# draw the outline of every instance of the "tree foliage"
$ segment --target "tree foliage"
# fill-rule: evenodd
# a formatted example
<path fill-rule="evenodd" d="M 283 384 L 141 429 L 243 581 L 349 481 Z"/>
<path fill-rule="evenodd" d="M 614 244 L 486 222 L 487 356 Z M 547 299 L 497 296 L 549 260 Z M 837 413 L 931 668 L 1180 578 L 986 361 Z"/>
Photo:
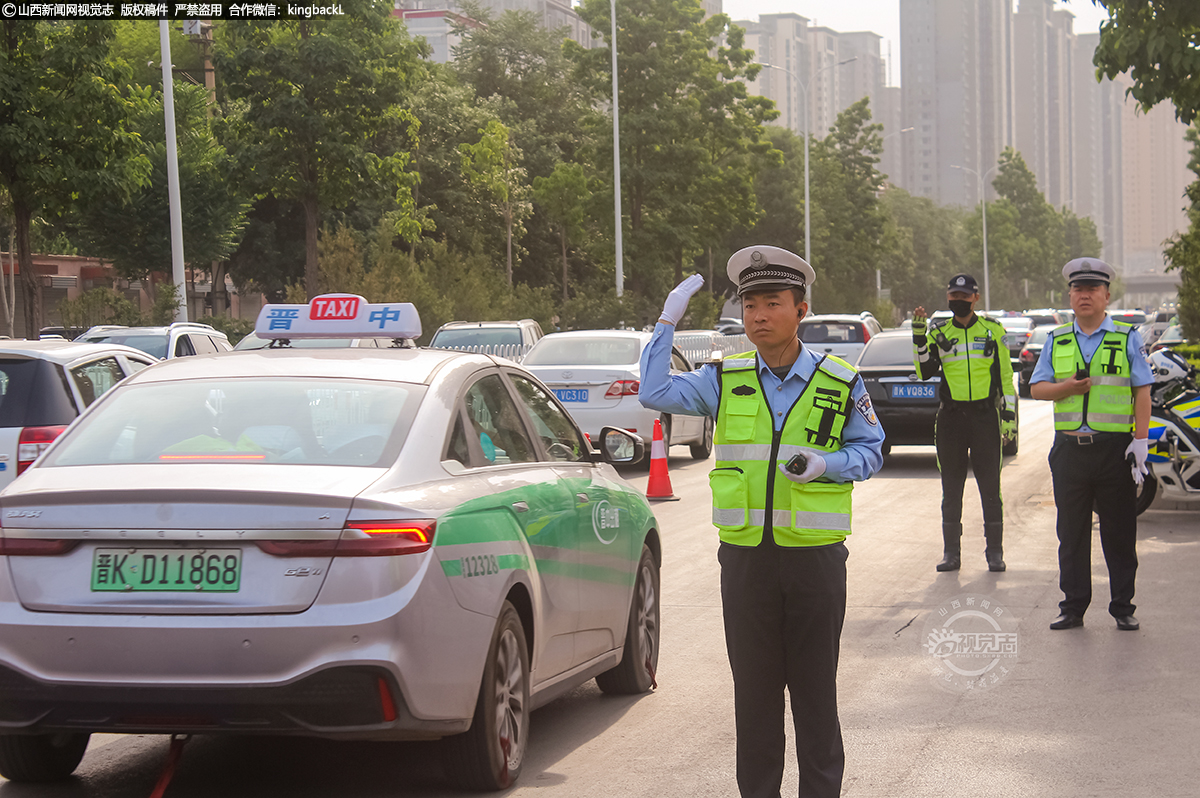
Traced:
<path fill-rule="evenodd" d="M 1169 100 L 1175 104 L 1177 118 L 1190 125 L 1200 110 L 1200 13 L 1200 4 L 1192 0 L 1092 0 L 1109 11 L 1109 19 L 1101 25 L 1100 43 L 1094 55 L 1097 71 L 1111 79 L 1127 71 L 1134 82 L 1129 92 L 1147 111 L 1162 100 Z"/>
<path fill-rule="evenodd" d="M 1189 226 L 1186 231 L 1172 238 L 1165 252 L 1170 268 L 1179 270 L 1181 277 L 1178 300 L 1178 313 L 1186 337 L 1192 341 L 1200 340 L 1200 131 L 1195 125 L 1188 130 L 1187 137 L 1192 144 L 1189 168 L 1198 178 L 1187 187 L 1187 196 L 1191 203 L 1188 210 Z"/>
<path fill-rule="evenodd" d="M 128 129 L 129 103 L 118 88 L 124 81 L 123 65 L 109 58 L 114 27 L 112 22 L 81 22 L 69 24 L 0 20 L 0 186 L 7 189 L 11 199 L 27 333 L 35 335 L 42 325 L 42 285 L 34 271 L 29 229 L 36 216 L 55 222 L 77 208 L 115 195 L 126 196 L 145 181 L 149 167 L 137 134 Z"/>

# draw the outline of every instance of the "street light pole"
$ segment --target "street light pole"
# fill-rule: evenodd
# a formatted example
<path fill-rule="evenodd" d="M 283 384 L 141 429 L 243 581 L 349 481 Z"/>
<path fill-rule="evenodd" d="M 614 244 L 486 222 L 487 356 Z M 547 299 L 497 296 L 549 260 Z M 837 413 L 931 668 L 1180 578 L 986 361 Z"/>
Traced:
<path fill-rule="evenodd" d="M 812 267 L 811 254 L 811 223 L 809 154 L 810 146 L 809 115 L 809 100 L 808 89 L 809 83 L 825 70 L 844 65 L 857 60 L 856 56 L 842 61 L 826 65 L 818 69 L 810 76 L 808 81 L 800 81 L 793 71 L 776 65 L 765 63 L 760 64 L 765 68 L 775 69 L 786 73 L 802 88 L 804 104 L 804 185 L 805 227 L 805 250 L 804 259 Z M 807 286 L 807 297 L 810 313 L 814 311 L 813 286 Z"/>
<path fill-rule="evenodd" d="M 188 320 L 188 298 L 185 274 L 176 132 L 173 96 L 173 81 L 168 22 L 160 19 L 160 47 L 163 88 L 168 184 L 169 223 L 172 257 L 172 278 L 178 293 L 178 301 L 175 314 L 175 321 L 184 322 Z"/>
<path fill-rule="evenodd" d="M 611 64 L 612 74 L 613 120 L 614 195 L 616 296 L 622 298 L 624 281 L 623 268 L 622 218 L 621 195 L 618 80 L 617 63 L 617 27 L 616 0 L 610 0 L 611 16 Z"/>
<path fill-rule="evenodd" d="M 985 310 L 990 311 L 990 284 L 988 254 L 988 242 L 986 216 L 986 178 L 1000 166 L 998 164 L 990 169 L 981 177 L 978 171 L 959 165 L 951 165 L 952 168 L 968 172 L 974 175 L 981 184 L 981 203 L 983 247 L 984 281 L 984 294 Z"/>

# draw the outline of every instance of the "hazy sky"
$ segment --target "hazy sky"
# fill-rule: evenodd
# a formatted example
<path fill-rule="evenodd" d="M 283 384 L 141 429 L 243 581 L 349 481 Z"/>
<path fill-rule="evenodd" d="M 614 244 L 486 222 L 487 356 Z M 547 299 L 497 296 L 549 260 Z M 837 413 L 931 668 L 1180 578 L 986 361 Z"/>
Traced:
<path fill-rule="evenodd" d="M 723 11 L 734 20 L 754 20 L 762 13 L 797 13 L 820 25 L 840 31 L 870 30 L 882 36 L 881 53 L 886 57 L 890 40 L 892 53 L 891 84 L 900 84 L 899 0 L 723 0 Z M 1076 33 L 1098 32 L 1100 22 L 1107 18 L 1107 13 L 1089 0 L 1073 0 L 1065 3 L 1060 0 L 1055 5 L 1075 14 L 1074 29 Z"/>

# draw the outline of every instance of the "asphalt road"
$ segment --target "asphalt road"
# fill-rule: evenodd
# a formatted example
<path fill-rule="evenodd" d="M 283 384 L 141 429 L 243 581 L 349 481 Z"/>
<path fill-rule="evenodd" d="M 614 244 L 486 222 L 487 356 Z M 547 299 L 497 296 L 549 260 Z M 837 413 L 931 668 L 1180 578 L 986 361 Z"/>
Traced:
<path fill-rule="evenodd" d="M 844 795 L 885 797 L 1196 796 L 1195 753 L 1200 746 L 1200 680 L 1194 678 L 1200 656 L 1200 514 L 1195 510 L 1150 508 L 1139 524 L 1138 632 L 1119 632 L 1107 614 L 1107 578 L 1097 540 L 1094 555 L 1094 602 L 1084 628 L 1052 633 L 1047 625 L 1058 613 L 1055 516 L 1046 457 L 1052 433 L 1049 405 L 1028 401 L 1021 411 L 1021 451 L 1003 468 L 1008 572 L 994 575 L 985 569 L 980 511 L 973 482 L 967 482 L 963 570 L 945 575 L 933 571 L 941 552 L 938 474 L 931 447 L 898 448 L 877 476 L 857 487 L 839 687 L 847 760 Z M 533 714 L 529 754 L 521 781 L 508 795 L 560 798 L 607 796 L 737 796 L 733 772 L 732 691 L 722 632 L 715 531 L 709 524 L 708 463 L 691 461 L 679 446 L 669 461 L 674 492 L 683 500 L 655 505 L 664 536 L 662 651 L 656 693 L 632 698 L 607 698 L 591 682 Z M 199 739 L 189 742 L 167 798 L 450 796 L 434 746 L 285 739 Z M 1004 621 L 1018 644 L 1002 678 L 979 689 L 945 688 L 933 676 L 937 662 L 922 644 L 938 610 L 971 596 L 1005 612 Z M 74 780 L 50 786 L 0 784 L 0 798 L 143 798 L 151 792 L 168 747 L 164 737 L 96 736 Z M 796 793 L 793 765 L 785 773 L 784 796 Z M 645 473 L 631 470 L 628 478 L 644 487 Z"/>

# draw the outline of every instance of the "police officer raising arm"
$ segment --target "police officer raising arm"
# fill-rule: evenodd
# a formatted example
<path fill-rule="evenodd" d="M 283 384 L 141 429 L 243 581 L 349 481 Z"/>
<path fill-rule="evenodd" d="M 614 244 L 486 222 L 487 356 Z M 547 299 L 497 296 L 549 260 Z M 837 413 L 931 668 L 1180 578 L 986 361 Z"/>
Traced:
<path fill-rule="evenodd" d="M 979 490 L 983 513 L 986 561 L 990 571 L 1001 572 L 1006 568 L 1003 558 L 1003 512 L 1000 485 L 1002 454 L 1002 430 L 1015 425 L 1013 374 L 1002 325 L 973 312 L 979 297 L 976 280 L 966 273 L 952 276 L 947 289 L 948 305 L 954 317 L 940 324 L 928 324 L 924 308 L 914 309 L 912 328 L 915 368 L 923 381 L 941 372 L 940 401 L 935 424 L 935 443 L 943 493 L 942 504 L 943 560 L 935 566 L 937 571 L 957 571 L 961 566 L 962 504 L 968 460 Z"/>
<path fill-rule="evenodd" d="M 797 338 L 799 323 L 807 311 L 806 292 L 815 275 L 808 263 L 788 250 L 762 245 L 739 250 L 729 260 L 728 273 L 742 301 L 745 330 L 757 350 L 727 357 L 721 363 L 674 376 L 668 372 L 673 329 L 686 312 L 687 300 L 704 282 L 698 275 L 687 278 L 669 296 L 652 339 L 642 354 L 640 400 L 646 407 L 672 413 L 714 416 L 716 465 L 710 474 L 713 503 L 712 518 L 720 537 L 721 590 L 727 649 L 734 681 L 738 787 L 743 798 L 779 798 L 785 757 L 784 690 L 790 696 L 796 740 L 800 798 L 833 798 L 841 793 L 844 753 L 837 709 L 836 674 L 846 599 L 846 537 L 851 531 L 851 483 L 868 478 L 881 467 L 883 434 L 859 375 L 847 362 L 810 352 Z"/>
<path fill-rule="evenodd" d="M 1060 616 L 1049 625 L 1052 630 L 1080 627 L 1091 599 L 1091 547 L 1093 507 L 1099 516 L 1100 538 L 1110 578 L 1110 612 L 1120 630 L 1137 630 L 1140 625 L 1133 613 L 1136 566 L 1136 490 L 1147 471 L 1151 373 L 1139 333 L 1130 325 L 1115 321 L 1106 313 L 1114 270 L 1106 263 L 1094 258 L 1082 258 L 1069 261 L 1063 268 L 1076 321 L 1055 329 L 1047 340 L 1030 379 L 1031 396 L 1036 399 L 1054 401 L 1055 438 L 1049 456 L 1057 514 L 1060 578 Z"/>

